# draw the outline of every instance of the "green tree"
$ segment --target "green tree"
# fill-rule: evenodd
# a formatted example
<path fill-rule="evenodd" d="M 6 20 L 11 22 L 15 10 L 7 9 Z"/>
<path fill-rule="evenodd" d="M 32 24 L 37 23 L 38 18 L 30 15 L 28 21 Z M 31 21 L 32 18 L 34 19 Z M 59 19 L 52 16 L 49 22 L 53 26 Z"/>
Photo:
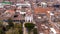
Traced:
<path fill-rule="evenodd" d="M 5 33 L 0 27 L 0 34 L 5 34 Z"/>
<path fill-rule="evenodd" d="M 0 26 L 3 25 L 3 21 L 1 19 L 0 22 Z"/>
<path fill-rule="evenodd" d="M 5 31 L 3 29 L 3 25 L 1 25 L 0 28 L 0 34 L 5 34 Z"/>
<path fill-rule="evenodd" d="M 32 23 L 25 23 L 25 27 L 27 28 L 28 32 L 28 34 L 30 34 L 30 33 L 34 27 L 36 25 Z"/>
<path fill-rule="evenodd" d="M 23 34 L 23 31 L 22 24 L 16 24 L 18 23 L 14 24 L 14 28 L 18 28 L 17 29 L 19 33 L 19 34 Z"/>
<path fill-rule="evenodd" d="M 21 29 L 19 29 L 19 34 L 23 34 L 23 30 Z"/>
<path fill-rule="evenodd" d="M 38 34 L 37 29 L 38 28 L 34 28 L 33 30 L 33 34 Z"/>
<path fill-rule="evenodd" d="M 0 34 L 5 34 L 5 32 L 3 28 L 4 27 L 3 22 L 4 21 L 0 20 Z"/>
<path fill-rule="evenodd" d="M 14 26 L 13 21 L 10 17 L 8 20 L 9 27 L 13 27 Z"/>

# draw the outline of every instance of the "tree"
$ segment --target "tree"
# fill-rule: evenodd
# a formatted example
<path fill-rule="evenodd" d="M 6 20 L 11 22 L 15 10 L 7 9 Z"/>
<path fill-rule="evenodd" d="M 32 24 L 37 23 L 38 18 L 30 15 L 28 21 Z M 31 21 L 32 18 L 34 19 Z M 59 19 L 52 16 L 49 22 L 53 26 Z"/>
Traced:
<path fill-rule="evenodd" d="M 23 31 L 22 24 L 16 24 L 18 23 L 14 24 L 14 28 L 18 28 L 17 29 L 19 33 L 19 34 L 23 34 Z"/>
<path fill-rule="evenodd" d="M 3 28 L 3 25 L 1 25 L 0 28 L 0 34 L 5 34 L 5 32 Z"/>
<path fill-rule="evenodd" d="M 0 22 L 0 26 L 3 25 L 3 21 L 1 19 Z"/>
<path fill-rule="evenodd" d="M 22 29 L 19 29 L 19 34 L 23 34 L 23 33 Z"/>
<path fill-rule="evenodd" d="M 8 20 L 9 27 L 13 27 L 14 26 L 13 21 L 10 17 Z"/>
<path fill-rule="evenodd" d="M 4 21 L 0 20 L 0 34 L 5 34 L 6 29 L 5 28 L 3 24 L 3 22 Z"/>
<path fill-rule="evenodd" d="M 33 34 L 38 34 L 37 29 L 38 28 L 34 28 L 33 30 Z"/>
<path fill-rule="evenodd" d="M 5 33 L 1 27 L 0 30 L 0 34 L 5 34 Z"/>
<path fill-rule="evenodd" d="M 25 23 L 25 27 L 27 28 L 28 32 L 28 34 L 30 34 L 30 33 L 34 27 L 36 25 L 32 23 Z"/>

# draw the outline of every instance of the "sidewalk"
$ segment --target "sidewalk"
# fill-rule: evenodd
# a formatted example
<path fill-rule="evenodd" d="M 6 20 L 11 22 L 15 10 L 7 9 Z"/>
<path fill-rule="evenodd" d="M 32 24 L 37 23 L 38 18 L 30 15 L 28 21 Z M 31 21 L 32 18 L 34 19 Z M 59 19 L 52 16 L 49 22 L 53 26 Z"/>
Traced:
<path fill-rule="evenodd" d="M 24 21 L 23 26 L 23 34 L 28 34 L 24 25 L 25 23 Z"/>

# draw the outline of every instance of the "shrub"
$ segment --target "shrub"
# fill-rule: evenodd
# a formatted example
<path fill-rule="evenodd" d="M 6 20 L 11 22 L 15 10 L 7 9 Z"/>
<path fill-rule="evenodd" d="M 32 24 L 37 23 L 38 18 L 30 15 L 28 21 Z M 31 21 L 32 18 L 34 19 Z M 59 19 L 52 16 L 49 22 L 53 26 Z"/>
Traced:
<path fill-rule="evenodd" d="M 33 29 L 33 34 L 38 34 L 38 33 L 36 28 Z"/>

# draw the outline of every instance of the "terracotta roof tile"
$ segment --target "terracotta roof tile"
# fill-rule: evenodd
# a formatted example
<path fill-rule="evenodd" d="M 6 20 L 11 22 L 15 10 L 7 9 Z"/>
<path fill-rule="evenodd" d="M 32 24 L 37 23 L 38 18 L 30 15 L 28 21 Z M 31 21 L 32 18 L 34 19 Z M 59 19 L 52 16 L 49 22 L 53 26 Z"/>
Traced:
<path fill-rule="evenodd" d="M 46 11 L 51 11 L 55 9 L 51 7 L 44 8 L 40 7 L 38 7 L 34 9 L 35 14 L 45 13 L 49 18 L 49 13 Z"/>
<path fill-rule="evenodd" d="M 34 9 L 35 13 L 35 14 L 42 13 L 47 13 L 47 11 L 50 11 L 54 9 L 55 8 L 50 7 L 46 8 L 38 7 Z"/>

